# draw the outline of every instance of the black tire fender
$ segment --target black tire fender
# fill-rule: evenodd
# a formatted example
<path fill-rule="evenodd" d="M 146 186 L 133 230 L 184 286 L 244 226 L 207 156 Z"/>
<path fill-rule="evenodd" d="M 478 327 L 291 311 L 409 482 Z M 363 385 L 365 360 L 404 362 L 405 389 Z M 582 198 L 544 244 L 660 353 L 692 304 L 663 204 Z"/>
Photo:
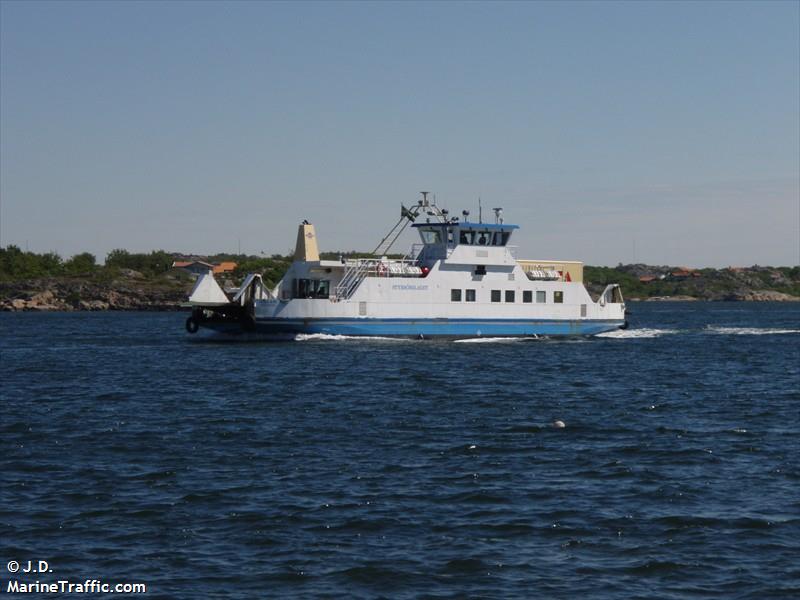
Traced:
<path fill-rule="evenodd" d="M 197 332 L 199 328 L 199 324 L 197 320 L 192 316 L 191 316 L 186 319 L 185 326 L 187 333 L 193 334 Z"/>

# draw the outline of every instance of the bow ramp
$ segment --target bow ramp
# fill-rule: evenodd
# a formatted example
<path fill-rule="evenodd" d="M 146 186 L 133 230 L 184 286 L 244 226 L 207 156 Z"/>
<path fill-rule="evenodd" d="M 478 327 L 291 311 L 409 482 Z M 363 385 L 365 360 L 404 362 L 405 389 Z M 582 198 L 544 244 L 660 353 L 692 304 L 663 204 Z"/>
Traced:
<path fill-rule="evenodd" d="M 210 271 L 200 277 L 196 283 L 189 298 L 189 304 L 192 308 L 192 315 L 186 320 L 186 328 L 189 333 L 196 333 L 200 326 L 223 325 L 230 325 L 247 331 L 255 328 L 255 302 L 274 299 L 273 295 L 265 286 L 260 274 L 249 274 L 240 287 L 231 289 L 226 292 L 221 288 Z"/>

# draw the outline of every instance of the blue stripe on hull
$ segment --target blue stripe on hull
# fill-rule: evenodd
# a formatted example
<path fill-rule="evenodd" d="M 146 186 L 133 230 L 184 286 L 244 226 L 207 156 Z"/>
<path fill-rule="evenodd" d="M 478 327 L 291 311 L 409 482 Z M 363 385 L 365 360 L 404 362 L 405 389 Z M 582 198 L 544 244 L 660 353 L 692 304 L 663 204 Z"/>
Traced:
<path fill-rule="evenodd" d="M 438 336 L 461 337 L 492 336 L 530 336 L 534 335 L 557 336 L 585 336 L 618 329 L 624 324 L 624 320 L 527 320 L 435 319 L 383 319 L 356 318 L 352 319 L 310 319 L 306 320 L 284 319 L 265 319 L 256 321 L 256 328 L 259 333 L 289 333 L 342 335 L 357 336 L 382 336 L 433 337 Z"/>

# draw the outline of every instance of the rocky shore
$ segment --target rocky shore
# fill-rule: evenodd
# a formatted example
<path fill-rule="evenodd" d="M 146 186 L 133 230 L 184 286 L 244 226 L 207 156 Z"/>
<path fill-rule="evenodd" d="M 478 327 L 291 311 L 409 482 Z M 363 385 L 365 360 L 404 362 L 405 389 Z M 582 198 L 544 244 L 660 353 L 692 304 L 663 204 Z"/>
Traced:
<path fill-rule="evenodd" d="M 762 266 L 694 269 L 683 267 L 630 264 L 613 268 L 586 266 L 584 276 L 587 287 L 592 295 L 599 295 L 607 283 L 617 283 L 621 285 L 624 297 L 630 300 L 655 301 L 740 301 L 785 302 L 800 301 L 800 267 L 766 267 Z"/>
<path fill-rule="evenodd" d="M 704 297 L 684 295 L 658 296 L 641 298 L 637 297 L 631 297 L 627 300 L 634 301 L 639 301 L 656 302 L 660 301 L 673 302 L 711 301 L 713 302 L 744 301 L 767 302 L 796 302 L 800 301 L 800 297 L 772 290 L 741 290 L 733 292 L 721 294 L 717 293 Z"/>
<path fill-rule="evenodd" d="M 103 283 L 65 278 L 48 278 L 14 282 L 0 283 L 0 311 L 95 311 L 116 310 L 159 311 L 180 310 L 181 303 L 185 302 L 188 291 L 186 285 L 177 282 L 155 285 L 140 284 L 124 281 L 114 281 Z"/>

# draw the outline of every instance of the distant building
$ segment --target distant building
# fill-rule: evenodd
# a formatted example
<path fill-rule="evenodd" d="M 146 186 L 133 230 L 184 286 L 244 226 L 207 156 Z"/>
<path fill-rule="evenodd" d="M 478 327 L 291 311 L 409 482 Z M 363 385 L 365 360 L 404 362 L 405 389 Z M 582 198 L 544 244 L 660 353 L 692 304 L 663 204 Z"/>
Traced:
<path fill-rule="evenodd" d="M 232 272 L 237 268 L 237 263 L 229 261 L 227 262 L 221 262 L 213 266 L 213 274 L 221 274 L 225 273 Z"/>
<path fill-rule="evenodd" d="M 198 276 L 214 270 L 214 265 L 203 261 L 196 260 L 194 261 L 175 261 L 172 265 L 173 268 L 181 269 L 190 273 L 195 276 Z"/>
<path fill-rule="evenodd" d="M 174 261 L 171 267 L 181 269 L 190 273 L 195 276 L 202 275 L 210 271 L 215 275 L 233 272 L 237 266 L 237 262 L 226 261 L 215 264 L 210 263 L 200 260 Z"/>
<path fill-rule="evenodd" d="M 658 277 L 651 275 L 644 275 L 639 277 L 639 281 L 643 283 L 649 283 L 658 279 Z"/>
<path fill-rule="evenodd" d="M 670 273 L 670 278 L 679 280 L 684 279 L 691 277 L 699 277 L 702 275 L 694 269 L 686 268 L 687 267 L 682 267 Z"/>

